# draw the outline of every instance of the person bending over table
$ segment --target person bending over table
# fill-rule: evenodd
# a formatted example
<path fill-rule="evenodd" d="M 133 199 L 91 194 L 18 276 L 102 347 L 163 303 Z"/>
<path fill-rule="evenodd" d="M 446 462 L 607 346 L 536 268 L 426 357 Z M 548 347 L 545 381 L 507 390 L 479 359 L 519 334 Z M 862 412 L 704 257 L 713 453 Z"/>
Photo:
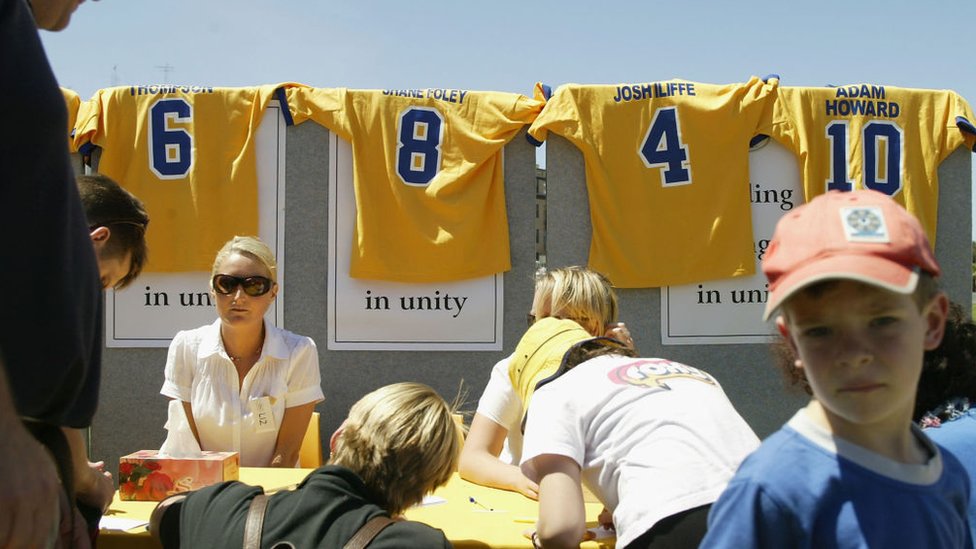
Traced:
<path fill-rule="evenodd" d="M 169 348 L 161 394 L 181 401 L 194 436 L 204 451 L 239 451 L 241 466 L 262 467 L 296 467 L 300 446 L 316 403 L 323 400 L 316 347 L 312 339 L 273 326 L 263 318 L 278 292 L 275 257 L 269 247 L 257 237 L 237 236 L 226 243 L 218 253 L 213 264 L 210 289 L 219 318 L 212 324 L 177 333 Z"/>
<path fill-rule="evenodd" d="M 538 485 L 524 476 L 518 467 L 522 449 L 522 422 L 524 408 L 509 379 L 510 356 L 500 361 L 493 367 L 490 379 L 484 391 L 473 419 L 463 448 L 459 465 L 459 474 L 468 481 L 487 486 L 519 492 L 532 499 L 538 499 Z M 620 340 L 632 348 L 633 341 L 625 324 L 617 321 L 617 298 L 609 281 L 602 275 L 583 267 L 571 266 L 546 271 L 542 270 L 537 274 L 532 309 L 529 315 L 529 324 L 546 317 L 555 317 L 575 320 L 594 336 L 605 335 Z"/>
<path fill-rule="evenodd" d="M 586 529 L 582 481 L 613 514 L 618 549 L 657 547 L 696 548 L 705 534 L 708 509 L 730 481 L 740 462 L 759 445 L 759 439 L 735 409 L 716 379 L 705 371 L 661 358 L 635 358 L 632 350 L 620 342 L 604 337 L 594 337 L 573 321 L 547 317 L 533 325 L 517 345 L 508 373 L 527 411 L 521 468 L 528 478 L 539 483 L 540 509 L 534 545 L 544 547 L 577 547 Z"/>
<path fill-rule="evenodd" d="M 463 435 L 452 417 L 453 409 L 431 388 L 420 383 L 404 382 L 379 388 L 366 395 L 353 405 L 345 421 L 331 438 L 332 455 L 328 464 L 310 473 L 295 490 L 278 491 L 269 497 L 257 540 L 260 547 L 340 548 L 369 523 L 382 525 L 368 546 L 372 549 L 431 548 L 450 548 L 451 544 L 441 531 L 423 523 L 402 519 L 403 510 L 422 502 L 424 496 L 447 483 L 456 468 Z M 234 481 L 209 486 L 193 493 L 172 496 L 158 505 L 150 521 L 150 532 L 168 549 L 181 547 L 242 548 L 250 506 L 262 489 Z"/>

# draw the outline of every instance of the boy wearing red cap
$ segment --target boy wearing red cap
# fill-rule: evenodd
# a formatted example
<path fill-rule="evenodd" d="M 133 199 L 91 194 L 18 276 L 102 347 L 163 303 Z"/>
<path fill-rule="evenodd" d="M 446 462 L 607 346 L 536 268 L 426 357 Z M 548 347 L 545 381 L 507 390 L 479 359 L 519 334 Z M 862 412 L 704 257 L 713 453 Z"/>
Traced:
<path fill-rule="evenodd" d="M 765 319 L 776 315 L 776 325 L 796 358 L 795 369 L 810 385 L 812 401 L 746 459 L 710 513 L 704 547 L 972 547 L 966 516 L 969 491 L 966 473 L 955 456 L 941 451 L 911 421 L 924 352 L 936 348 L 943 336 L 949 301 L 935 281 L 941 273 L 920 223 L 887 196 L 873 191 L 824 194 L 781 218 L 762 265 L 770 284 Z"/>

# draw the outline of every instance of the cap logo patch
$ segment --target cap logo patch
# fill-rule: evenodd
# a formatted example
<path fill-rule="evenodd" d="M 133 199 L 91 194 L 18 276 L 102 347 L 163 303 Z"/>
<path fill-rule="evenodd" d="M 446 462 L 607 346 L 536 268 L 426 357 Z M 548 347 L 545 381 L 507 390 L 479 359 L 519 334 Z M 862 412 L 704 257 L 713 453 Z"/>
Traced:
<path fill-rule="evenodd" d="M 862 242 L 885 243 L 890 242 L 890 237 L 882 210 L 876 206 L 861 206 L 841 208 L 840 212 L 842 224 L 846 238 L 849 242 Z"/>

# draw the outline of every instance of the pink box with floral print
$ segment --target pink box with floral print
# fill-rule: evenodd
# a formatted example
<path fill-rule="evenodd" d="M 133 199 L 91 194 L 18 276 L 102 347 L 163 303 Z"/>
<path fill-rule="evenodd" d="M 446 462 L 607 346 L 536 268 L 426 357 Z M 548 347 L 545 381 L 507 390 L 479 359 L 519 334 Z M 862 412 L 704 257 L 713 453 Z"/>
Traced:
<path fill-rule="evenodd" d="M 158 457 L 158 450 L 142 450 L 120 458 L 119 475 L 119 491 L 121 500 L 159 501 L 173 494 L 197 489 L 220 482 L 239 479 L 239 454 L 235 452 L 224 452 L 204 451 L 200 458 L 182 458 Z"/>

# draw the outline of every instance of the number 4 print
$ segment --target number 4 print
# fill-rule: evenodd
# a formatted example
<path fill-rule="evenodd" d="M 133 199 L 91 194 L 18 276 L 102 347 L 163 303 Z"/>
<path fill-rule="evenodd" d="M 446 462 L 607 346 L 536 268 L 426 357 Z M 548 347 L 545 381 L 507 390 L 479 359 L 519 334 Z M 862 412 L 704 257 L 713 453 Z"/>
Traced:
<path fill-rule="evenodd" d="M 903 131 L 896 123 L 885 121 L 872 121 L 864 125 L 861 133 L 863 156 L 863 180 L 864 188 L 881 192 L 889 196 L 895 196 L 902 188 L 902 157 Z M 825 134 L 830 143 L 830 175 L 826 182 L 826 190 L 851 191 L 856 183 L 848 177 L 851 170 L 848 164 L 848 121 L 836 120 L 826 125 Z"/>
<path fill-rule="evenodd" d="M 666 187 L 690 184 L 692 181 L 688 147 L 682 142 L 677 107 L 665 107 L 656 110 L 638 152 L 638 154 L 647 168 L 666 167 L 660 172 L 662 186 Z"/>
<path fill-rule="evenodd" d="M 405 184 L 413 186 L 423 186 L 429 184 L 439 171 L 441 162 L 441 144 L 443 137 L 443 118 L 437 110 L 427 107 L 412 107 L 403 111 L 399 117 L 398 145 L 396 163 L 396 172 Z"/>

